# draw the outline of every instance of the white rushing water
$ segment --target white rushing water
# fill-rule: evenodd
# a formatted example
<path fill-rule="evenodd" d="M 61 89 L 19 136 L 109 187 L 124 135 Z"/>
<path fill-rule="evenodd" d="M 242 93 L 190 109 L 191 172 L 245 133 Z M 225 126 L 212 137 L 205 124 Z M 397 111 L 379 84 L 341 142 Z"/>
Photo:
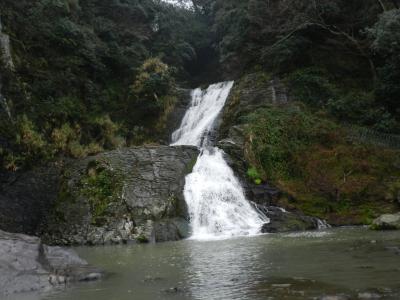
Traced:
<path fill-rule="evenodd" d="M 247 200 L 239 181 L 236 177 L 224 158 L 224 151 L 212 146 L 209 136 L 232 88 L 234 82 L 224 82 L 209 86 L 207 90 L 195 89 L 192 93 L 191 105 L 184 116 L 181 127 L 172 134 L 173 145 L 193 145 L 201 148 L 201 153 L 191 173 L 186 178 L 184 193 L 191 219 L 192 239 L 202 240 L 221 239 L 244 235 L 253 235 L 259 233 L 262 225 L 269 221 L 266 217 L 257 212 Z"/>

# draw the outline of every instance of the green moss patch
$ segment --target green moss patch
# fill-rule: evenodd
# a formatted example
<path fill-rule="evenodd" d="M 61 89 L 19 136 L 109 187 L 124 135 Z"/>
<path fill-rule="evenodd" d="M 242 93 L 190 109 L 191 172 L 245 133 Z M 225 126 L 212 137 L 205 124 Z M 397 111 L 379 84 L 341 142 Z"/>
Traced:
<path fill-rule="evenodd" d="M 118 173 L 107 166 L 106 165 L 93 161 L 88 164 L 86 175 L 81 178 L 80 183 L 80 188 L 79 193 L 85 197 L 89 204 L 92 217 L 92 222 L 97 225 L 103 223 L 109 207 L 113 203 L 120 201 L 122 189 L 122 182 L 121 177 Z"/>

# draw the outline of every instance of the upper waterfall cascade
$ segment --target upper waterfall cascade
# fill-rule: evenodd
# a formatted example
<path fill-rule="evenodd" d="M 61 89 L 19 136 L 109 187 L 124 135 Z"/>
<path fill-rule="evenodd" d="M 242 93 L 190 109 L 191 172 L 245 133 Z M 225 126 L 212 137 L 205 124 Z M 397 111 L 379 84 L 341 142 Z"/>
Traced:
<path fill-rule="evenodd" d="M 244 192 L 238 180 L 224 158 L 224 152 L 220 149 L 213 146 L 209 136 L 215 125 L 217 119 L 224 106 L 234 82 L 224 82 L 209 86 L 207 90 L 197 89 L 193 90 L 191 104 L 184 117 L 181 126 L 172 135 L 172 145 L 193 145 L 201 148 L 201 153 L 191 173 L 186 178 L 184 193 L 191 219 L 192 239 L 203 240 L 220 239 L 243 235 L 253 235 L 259 233 L 261 226 L 269 220 L 255 210 L 251 204 L 246 200 Z"/>

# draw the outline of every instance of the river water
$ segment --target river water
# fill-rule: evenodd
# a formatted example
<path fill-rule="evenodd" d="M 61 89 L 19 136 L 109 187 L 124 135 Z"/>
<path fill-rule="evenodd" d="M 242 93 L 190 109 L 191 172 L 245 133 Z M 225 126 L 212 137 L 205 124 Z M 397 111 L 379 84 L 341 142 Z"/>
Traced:
<path fill-rule="evenodd" d="M 285 234 L 274 234 L 214 241 L 202 241 L 188 240 L 159 244 L 94 247 L 81 247 L 76 249 L 80 255 L 94 265 L 104 268 L 109 274 L 106 278 L 98 282 L 76 284 L 47 293 L 20 295 L 15 299 L 28 300 L 49 299 L 56 300 L 127 300 L 137 299 L 141 300 L 164 299 L 178 300 L 243 299 L 318 299 L 322 296 L 331 295 L 346 295 L 352 299 L 357 299 L 361 296 L 381 295 L 381 299 L 400 299 L 400 235 L 398 231 L 386 232 L 374 232 L 364 228 L 341 228 L 322 231 Z"/>

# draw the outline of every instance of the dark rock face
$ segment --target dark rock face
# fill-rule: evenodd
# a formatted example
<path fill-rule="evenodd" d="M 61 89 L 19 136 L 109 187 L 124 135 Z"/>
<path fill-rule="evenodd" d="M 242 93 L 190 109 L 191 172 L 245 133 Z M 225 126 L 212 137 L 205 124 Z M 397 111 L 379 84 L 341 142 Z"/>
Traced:
<path fill-rule="evenodd" d="M 266 81 L 257 73 L 250 74 L 241 79 L 240 83 L 236 83 L 231 92 L 227 100 L 227 102 L 223 110 L 219 128 L 220 139 L 227 138 L 232 127 L 241 123 L 241 118 L 253 112 L 258 109 L 265 107 L 272 104 L 285 105 L 289 100 L 288 94 L 285 87 L 278 78 Z"/>
<path fill-rule="evenodd" d="M 270 219 L 269 223 L 263 225 L 262 230 L 261 228 L 262 233 L 278 233 L 300 231 L 312 230 L 319 229 L 319 219 L 315 218 L 296 213 L 290 212 L 285 211 L 280 208 L 274 207 L 258 206 L 261 211 Z"/>
<path fill-rule="evenodd" d="M 60 245 L 83 244 L 96 245 L 118 243 L 125 243 L 130 241 L 149 242 L 159 242 L 171 240 L 176 240 L 186 237 L 188 231 L 181 224 L 187 224 L 187 209 L 183 194 L 185 177 L 191 170 L 198 156 L 198 148 L 181 146 L 177 147 L 159 146 L 132 148 L 108 152 L 92 157 L 75 161 L 65 166 L 61 182 L 61 190 L 54 209 L 42 224 L 42 236 L 47 243 Z"/>
<path fill-rule="evenodd" d="M 177 101 L 172 111 L 168 116 L 166 122 L 164 133 L 162 138 L 164 143 L 168 145 L 172 142 L 171 139 L 172 134 L 176 129 L 180 127 L 183 118 L 190 104 L 191 100 L 191 90 L 187 89 L 178 89 L 177 94 Z"/>
<path fill-rule="evenodd" d="M 50 247 L 42 244 L 40 238 L 19 234 L 11 234 L 0 230 L 0 296 L 15 293 L 32 291 L 50 287 L 70 282 L 85 281 L 100 279 L 103 275 L 102 271 L 88 265 L 87 262 L 78 257 L 74 251 L 57 247 Z"/>
<path fill-rule="evenodd" d="M 0 229 L 7 231 L 30 234 L 35 234 L 42 220 L 51 208 L 57 197 L 59 189 L 60 169 L 57 165 L 51 165 L 38 168 L 34 170 L 22 173 L 16 173 L 0 174 Z"/>

